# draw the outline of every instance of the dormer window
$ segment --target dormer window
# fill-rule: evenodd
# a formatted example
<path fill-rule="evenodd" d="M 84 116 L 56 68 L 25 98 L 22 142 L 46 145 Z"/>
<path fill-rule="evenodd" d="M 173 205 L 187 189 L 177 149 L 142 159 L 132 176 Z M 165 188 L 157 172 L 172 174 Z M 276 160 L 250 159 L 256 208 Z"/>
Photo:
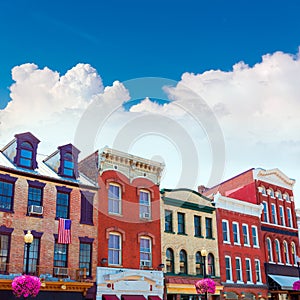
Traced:
<path fill-rule="evenodd" d="M 73 158 L 71 154 L 72 153 L 65 153 L 63 159 L 63 171 L 62 169 L 63 175 L 70 177 L 74 177 L 74 163 Z"/>
<path fill-rule="evenodd" d="M 32 168 L 33 149 L 32 145 L 28 142 L 24 142 L 21 144 L 20 155 L 20 160 L 19 162 L 20 166 L 27 168 Z"/>

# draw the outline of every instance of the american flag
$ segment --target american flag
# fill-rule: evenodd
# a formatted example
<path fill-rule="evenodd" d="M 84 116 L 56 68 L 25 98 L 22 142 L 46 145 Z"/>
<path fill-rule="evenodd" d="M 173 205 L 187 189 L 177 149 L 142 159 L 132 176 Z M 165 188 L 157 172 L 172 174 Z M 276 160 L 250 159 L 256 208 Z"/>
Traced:
<path fill-rule="evenodd" d="M 58 231 L 58 243 L 63 244 L 70 244 L 71 242 L 71 220 L 67 219 L 59 218 Z"/>

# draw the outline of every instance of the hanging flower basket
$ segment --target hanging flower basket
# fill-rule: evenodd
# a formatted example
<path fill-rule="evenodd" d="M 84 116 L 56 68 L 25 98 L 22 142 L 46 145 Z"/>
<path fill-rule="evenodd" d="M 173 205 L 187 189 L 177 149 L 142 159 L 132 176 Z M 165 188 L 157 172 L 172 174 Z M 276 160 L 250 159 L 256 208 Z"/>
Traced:
<path fill-rule="evenodd" d="M 294 282 L 293 285 L 293 290 L 300 290 L 300 280 L 298 280 Z"/>
<path fill-rule="evenodd" d="M 205 278 L 205 279 L 200 280 L 195 283 L 196 291 L 198 294 L 202 294 L 209 293 L 214 294 L 216 290 L 216 282 L 209 278 Z"/>
<path fill-rule="evenodd" d="M 36 297 L 38 294 L 40 290 L 41 283 L 39 278 L 34 276 L 26 275 L 22 275 L 24 276 L 19 276 L 14 278 L 12 282 L 12 290 L 14 295 L 19 299 L 22 295 L 25 299 L 31 297 Z"/>

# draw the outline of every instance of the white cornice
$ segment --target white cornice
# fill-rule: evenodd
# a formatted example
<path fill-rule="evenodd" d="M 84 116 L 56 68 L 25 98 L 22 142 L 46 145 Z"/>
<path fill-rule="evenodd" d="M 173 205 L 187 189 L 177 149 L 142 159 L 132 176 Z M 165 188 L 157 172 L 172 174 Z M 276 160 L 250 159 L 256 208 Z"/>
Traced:
<path fill-rule="evenodd" d="M 263 206 L 250 203 L 232 198 L 224 196 L 222 196 L 218 191 L 218 193 L 214 195 L 214 202 L 216 209 L 220 208 L 225 210 L 229 210 L 238 213 L 254 216 L 260 218 L 262 212 Z"/>
<path fill-rule="evenodd" d="M 295 180 L 290 178 L 277 168 L 266 170 L 260 168 L 256 168 L 258 169 L 253 170 L 253 175 L 254 179 L 258 180 L 288 189 L 292 190 L 295 183 Z"/>

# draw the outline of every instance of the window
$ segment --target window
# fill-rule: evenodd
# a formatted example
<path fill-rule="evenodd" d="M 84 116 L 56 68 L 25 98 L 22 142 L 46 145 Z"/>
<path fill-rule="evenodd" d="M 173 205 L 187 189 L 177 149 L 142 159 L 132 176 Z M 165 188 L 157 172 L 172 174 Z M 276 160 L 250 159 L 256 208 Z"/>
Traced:
<path fill-rule="evenodd" d="M 149 219 L 151 216 L 151 208 L 150 193 L 147 191 L 140 191 L 139 199 L 140 207 L 140 217 L 143 218 Z"/>
<path fill-rule="evenodd" d="M 264 186 L 261 186 L 260 188 L 262 195 L 265 195 L 263 196 L 267 195 L 266 190 Z"/>
<path fill-rule="evenodd" d="M 246 265 L 245 264 L 246 270 L 246 278 L 247 282 L 252 282 L 252 275 L 251 264 L 251 260 L 248 258 L 245 259 Z"/>
<path fill-rule="evenodd" d="M 236 274 L 237 282 L 241 282 L 243 281 L 242 276 L 242 268 L 241 259 L 240 257 L 236 257 L 235 259 L 236 265 Z"/>
<path fill-rule="evenodd" d="M 295 244 L 293 241 L 291 244 L 292 260 L 292 264 L 295 265 L 296 265 L 298 261 L 296 247 L 295 248 Z"/>
<path fill-rule="evenodd" d="M 88 191 L 80 191 L 81 197 L 81 212 L 80 223 L 82 224 L 93 225 L 93 205 L 94 193 L 92 193 Z"/>
<path fill-rule="evenodd" d="M 172 249 L 170 248 L 169 247 L 166 251 L 166 272 L 169 273 L 174 273 L 174 253 Z"/>
<path fill-rule="evenodd" d="M 54 249 L 54 267 L 67 267 L 67 258 L 68 248 L 68 244 L 61 244 L 57 243 L 57 239 L 55 242 Z"/>
<path fill-rule="evenodd" d="M 282 200 L 282 195 L 281 191 L 277 191 L 276 194 L 277 194 L 277 198 L 281 200 Z"/>
<path fill-rule="evenodd" d="M 121 236 L 118 234 L 114 233 L 110 233 L 109 235 L 108 248 L 108 264 L 111 265 L 120 265 L 121 263 Z"/>
<path fill-rule="evenodd" d="M 262 282 L 261 277 L 260 261 L 257 259 L 255 259 L 255 271 L 256 279 L 256 283 L 260 283 Z"/>
<path fill-rule="evenodd" d="M 115 184 L 109 184 L 108 199 L 108 212 L 110 213 L 117 214 L 121 214 L 121 188 L 119 185 Z"/>
<path fill-rule="evenodd" d="M 272 246 L 271 240 L 268 238 L 266 239 L 267 249 L 268 257 L 268 261 L 273 262 L 273 259 Z"/>
<path fill-rule="evenodd" d="M 272 203 L 271 206 L 271 222 L 275 224 L 277 224 L 277 221 L 276 208 L 275 204 Z"/>
<path fill-rule="evenodd" d="M 56 218 L 61 218 L 68 219 L 69 217 L 69 200 L 71 189 L 69 189 L 62 187 L 57 187 L 57 191 L 56 210 Z"/>
<path fill-rule="evenodd" d="M 151 243 L 151 239 L 146 237 L 141 237 L 140 240 L 140 266 L 146 266 L 151 267 L 152 265 L 152 256 Z"/>
<path fill-rule="evenodd" d="M 38 270 L 37 268 L 39 264 L 40 250 L 40 238 L 34 237 L 33 241 L 30 246 L 29 251 L 29 255 L 28 270 L 29 274 L 36 275 L 38 274 Z M 24 268 L 23 270 L 25 273 L 26 263 L 27 247 L 25 243 L 24 248 L 24 265 L 23 263 Z"/>
<path fill-rule="evenodd" d="M 233 234 L 233 238 L 234 244 L 240 244 L 240 239 L 239 228 L 239 224 L 237 222 L 233 222 L 232 225 Z"/>
<path fill-rule="evenodd" d="M 42 206 L 43 204 L 43 189 L 45 185 L 46 184 L 37 181 L 33 181 L 27 180 L 28 184 L 28 207 L 32 206 L 30 205 L 38 206 Z"/>
<path fill-rule="evenodd" d="M 250 227 L 252 228 L 252 242 L 254 247 L 258 247 L 259 246 L 258 237 L 257 227 L 255 226 Z"/>
<path fill-rule="evenodd" d="M 292 218 L 291 209 L 289 208 L 287 208 L 287 223 L 288 227 L 293 227 L 293 223 Z"/>
<path fill-rule="evenodd" d="M 268 206 L 267 202 L 263 201 L 265 202 L 262 202 L 263 206 L 263 210 L 264 222 L 269 222 L 268 211 Z"/>
<path fill-rule="evenodd" d="M 0 232 L 0 273 L 4 274 L 9 272 L 8 271 L 9 256 L 10 248 L 10 235 L 12 231 L 11 229 L 10 232 Z"/>
<path fill-rule="evenodd" d="M 278 240 L 276 238 L 275 242 L 275 246 L 276 260 L 277 262 L 281 263 L 281 257 L 280 248 L 280 244 Z"/>
<path fill-rule="evenodd" d="M 32 169 L 33 149 L 33 146 L 28 142 L 22 142 L 21 145 L 20 152 L 20 156 L 19 165 L 22 167 L 28 168 Z"/>
<path fill-rule="evenodd" d="M 231 257 L 227 256 L 225 256 L 225 260 L 226 274 L 226 281 L 230 281 L 231 283 L 232 279 L 232 272 L 231 261 Z"/>
<path fill-rule="evenodd" d="M 207 274 L 210 276 L 215 276 L 215 268 L 214 255 L 211 253 L 209 253 L 207 257 Z"/>
<path fill-rule="evenodd" d="M 222 225 L 223 241 L 226 243 L 230 243 L 230 238 L 229 234 L 228 221 L 226 220 L 222 220 Z"/>
<path fill-rule="evenodd" d="M 268 189 L 268 195 L 269 193 L 270 197 L 274 198 L 274 190 L 271 188 Z"/>
<path fill-rule="evenodd" d="M 185 217 L 184 213 L 177 213 L 178 225 L 178 233 L 181 234 L 185 234 Z"/>
<path fill-rule="evenodd" d="M 243 235 L 243 239 L 244 245 L 245 245 L 249 246 L 250 245 L 249 242 L 249 238 L 248 225 L 246 224 L 242 224 Z"/>
<path fill-rule="evenodd" d="M 74 161 L 73 157 L 71 153 L 65 153 L 63 157 L 63 175 L 69 177 L 74 177 Z"/>
<path fill-rule="evenodd" d="M 180 273 L 187 274 L 187 255 L 185 250 L 181 250 L 180 253 Z"/>
<path fill-rule="evenodd" d="M 202 237 L 201 222 L 201 217 L 199 216 L 194 216 L 194 235 L 197 237 Z"/>
<path fill-rule="evenodd" d="M 206 238 L 213 238 L 212 225 L 212 218 L 207 218 L 206 216 L 205 220 L 206 228 Z"/>
<path fill-rule="evenodd" d="M 14 178 L 8 175 L 4 175 L 0 174 L 0 210 L 3 211 L 12 211 L 13 209 L 14 188 L 14 184 L 17 179 L 18 178 Z"/>
<path fill-rule="evenodd" d="M 173 215 L 172 211 L 168 210 L 165 210 L 165 232 L 173 232 L 173 225 L 172 218 L 173 220 Z"/>
<path fill-rule="evenodd" d="M 280 225 L 285 226 L 284 210 L 283 206 L 279 206 L 279 213 L 280 221 Z"/>
<path fill-rule="evenodd" d="M 196 274 L 199 275 L 203 275 L 203 270 L 202 259 L 201 252 L 199 251 L 197 252 L 196 253 L 195 259 L 196 265 Z"/>
<path fill-rule="evenodd" d="M 285 193 L 283 196 L 284 199 L 289 202 L 290 201 L 290 197 L 288 193 Z"/>
<path fill-rule="evenodd" d="M 79 268 L 81 269 L 85 269 L 86 271 L 86 275 L 87 277 L 91 277 L 92 273 L 92 243 L 93 239 L 85 238 L 79 238 L 80 240 L 79 259 Z"/>
<path fill-rule="evenodd" d="M 283 244 L 284 255 L 285 261 L 286 264 L 290 264 L 289 253 L 288 249 L 288 245 L 286 241 L 284 241 Z"/>

